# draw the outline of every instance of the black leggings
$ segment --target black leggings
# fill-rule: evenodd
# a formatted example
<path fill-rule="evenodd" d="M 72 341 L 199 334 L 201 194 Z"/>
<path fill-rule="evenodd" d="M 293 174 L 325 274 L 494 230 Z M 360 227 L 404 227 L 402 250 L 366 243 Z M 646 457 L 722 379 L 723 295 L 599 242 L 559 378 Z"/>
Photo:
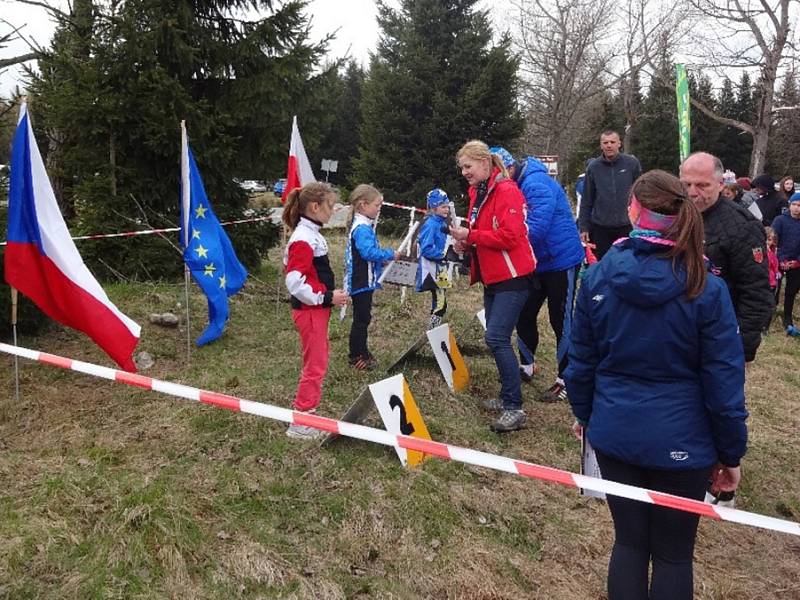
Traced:
<path fill-rule="evenodd" d="M 368 331 L 368 327 L 371 321 L 371 311 L 372 305 L 373 291 L 359 293 L 352 297 L 353 319 L 349 336 L 349 358 L 355 360 L 361 357 L 366 358 L 370 356 L 367 344 Z"/>
<path fill-rule="evenodd" d="M 575 280 L 577 268 L 561 271 L 537 273 L 538 286 L 532 287 L 528 300 L 522 310 L 517 325 L 517 334 L 529 352 L 529 356 L 520 348 L 520 364 L 530 364 L 534 362 L 539 342 L 538 315 L 545 300 L 547 301 L 549 321 L 556 338 L 556 354 L 558 362 L 558 377 L 562 377 L 568 363 L 567 352 L 560 352 L 564 329 L 571 317 L 573 310 L 575 294 Z"/>
<path fill-rule="evenodd" d="M 784 273 L 785 285 L 783 325 L 786 327 L 793 325 L 793 311 L 795 298 L 800 290 L 800 269 L 792 269 Z"/>
<path fill-rule="evenodd" d="M 599 261 L 610 248 L 617 239 L 628 236 L 632 229 L 632 225 L 628 225 L 617 227 L 608 227 L 592 224 L 590 230 L 590 241 L 595 244 L 594 254 Z"/>
<path fill-rule="evenodd" d="M 694 514 L 608 495 L 607 500 L 614 523 L 615 539 L 608 570 L 608 600 L 691 600 L 693 596 L 693 553 L 699 517 Z M 703 500 L 712 468 L 670 471 L 646 468 L 624 463 L 597 451 L 598 463 L 604 479 L 698 500 Z M 648 587 L 648 571 L 652 559 L 652 577 Z"/>

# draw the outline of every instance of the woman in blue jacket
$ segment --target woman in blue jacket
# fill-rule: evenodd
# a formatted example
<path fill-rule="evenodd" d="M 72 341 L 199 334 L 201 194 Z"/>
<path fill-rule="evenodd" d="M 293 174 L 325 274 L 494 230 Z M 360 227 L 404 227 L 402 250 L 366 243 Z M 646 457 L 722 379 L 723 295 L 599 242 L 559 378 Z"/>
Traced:
<path fill-rule="evenodd" d="M 739 463 L 746 450 L 747 437 L 744 392 L 744 354 L 733 306 L 723 280 L 707 272 L 703 256 L 703 225 L 701 216 L 677 178 L 663 171 L 651 171 L 641 176 L 632 186 L 629 212 L 634 229 L 628 238 L 614 245 L 603 260 L 588 269 L 578 293 L 565 380 L 576 422 L 573 429 L 579 435 L 582 427 L 595 449 L 603 478 L 702 501 L 710 476 L 713 491 L 734 491 L 740 479 Z M 698 515 L 610 496 L 608 500 L 616 535 L 609 566 L 608 583 L 609 600 L 632 599 L 692 599 L 693 586 L 692 561 Z M 648 583 L 648 569 L 652 561 L 652 577 Z"/>
<path fill-rule="evenodd" d="M 558 369 L 555 383 L 537 399 L 546 402 L 553 402 L 566 399 L 563 374 L 567 364 L 567 349 L 574 298 L 577 272 L 584 257 L 584 252 L 564 189 L 549 174 L 546 166 L 534 157 L 525 157 L 514 163 L 510 154 L 502 148 L 496 148 L 502 159 L 512 161 L 510 172 L 525 198 L 527 211 L 526 218 L 529 240 L 537 260 L 536 273 L 537 286 L 532 289 L 527 302 L 520 314 L 517 326 L 521 363 L 521 377 L 528 381 L 534 372 L 534 362 L 539 343 L 538 316 L 543 304 L 547 301 L 549 321 L 556 338 L 556 354 Z"/>

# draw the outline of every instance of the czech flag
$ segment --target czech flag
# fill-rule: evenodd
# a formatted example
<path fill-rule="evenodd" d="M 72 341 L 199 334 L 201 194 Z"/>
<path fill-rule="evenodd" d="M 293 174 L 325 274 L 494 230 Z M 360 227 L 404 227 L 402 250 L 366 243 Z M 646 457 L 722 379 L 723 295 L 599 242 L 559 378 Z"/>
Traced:
<path fill-rule="evenodd" d="M 284 204 L 289 193 L 293 190 L 316 180 L 301 139 L 296 116 L 294 116 L 293 121 L 287 171 L 287 181 L 281 199 Z"/>
<path fill-rule="evenodd" d="M 131 372 L 137 371 L 131 356 L 140 336 L 140 326 L 118 310 L 85 265 L 72 240 L 58 206 L 33 134 L 26 105 L 22 103 L 18 124 L 13 140 L 9 194 L 7 246 L 4 259 L 5 275 L 7 283 L 29 297 L 43 312 L 56 321 L 85 333 L 93 340 L 122 368 Z"/>

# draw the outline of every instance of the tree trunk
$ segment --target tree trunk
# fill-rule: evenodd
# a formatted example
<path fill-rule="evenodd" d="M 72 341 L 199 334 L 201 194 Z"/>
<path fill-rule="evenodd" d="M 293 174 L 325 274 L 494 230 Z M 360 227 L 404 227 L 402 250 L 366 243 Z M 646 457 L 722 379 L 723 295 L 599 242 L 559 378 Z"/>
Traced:
<path fill-rule="evenodd" d="M 110 180 L 111 196 L 116 198 L 117 194 L 116 169 L 116 161 L 115 138 L 113 130 L 112 129 L 109 139 L 109 153 L 110 175 Z"/>

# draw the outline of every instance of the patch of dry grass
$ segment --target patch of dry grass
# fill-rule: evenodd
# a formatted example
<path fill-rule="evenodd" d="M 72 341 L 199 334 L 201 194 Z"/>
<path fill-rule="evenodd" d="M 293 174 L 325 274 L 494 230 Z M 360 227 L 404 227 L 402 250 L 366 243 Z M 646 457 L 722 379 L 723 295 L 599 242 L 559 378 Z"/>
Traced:
<path fill-rule="evenodd" d="M 438 599 L 605 598 L 605 569 L 613 532 L 606 506 L 566 488 L 434 459 L 415 470 L 402 470 L 392 449 L 344 439 L 322 450 L 287 440 L 282 425 L 22 361 L 21 402 L 14 402 L 12 358 L 1 357 L 0 383 L 5 391 L 0 412 L 0 598 L 433 598 Z M 277 264 L 269 263 L 232 302 L 231 320 L 224 338 L 185 359 L 185 329 L 163 330 L 146 323 L 147 313 L 178 309 L 184 295 L 181 286 L 110 286 L 111 297 L 144 327 L 140 347 L 157 358 L 147 375 L 289 407 L 299 368 L 297 341 L 277 279 Z M 482 297 L 463 280 L 449 298 L 449 317 L 471 369 L 472 387 L 463 394 L 449 393 L 428 350 L 406 365 L 404 371 L 434 439 L 575 471 L 579 451 L 569 431 L 569 407 L 532 401 L 554 378 L 553 343 L 544 311 L 541 317 L 543 340 L 538 359 L 544 371 L 524 391 L 530 426 L 522 432 L 500 437 L 488 431 L 490 416 L 477 409 L 478 399 L 498 391 L 497 376 L 474 315 Z M 776 330 L 768 336 L 747 381 L 751 440 L 738 507 L 800 521 L 800 458 L 797 452 L 800 346 Z M 701 599 L 800 598 L 800 539 L 725 523 L 702 521 L 696 555 L 696 597 Z M 403 306 L 395 288 L 377 294 L 370 343 L 381 363 L 387 365 L 425 328 L 429 296 L 411 293 Z M 362 388 L 382 375 L 351 371 L 345 360 L 349 319 L 340 324 L 335 314 L 330 327 L 333 355 L 320 413 L 338 417 Z M 83 337 L 55 326 L 37 338 L 20 340 L 21 345 L 104 364 L 109 361 Z M 194 290 L 191 301 L 195 337 L 203 325 L 205 300 Z M 341 252 L 342 238 L 331 235 L 331 249 Z"/>

